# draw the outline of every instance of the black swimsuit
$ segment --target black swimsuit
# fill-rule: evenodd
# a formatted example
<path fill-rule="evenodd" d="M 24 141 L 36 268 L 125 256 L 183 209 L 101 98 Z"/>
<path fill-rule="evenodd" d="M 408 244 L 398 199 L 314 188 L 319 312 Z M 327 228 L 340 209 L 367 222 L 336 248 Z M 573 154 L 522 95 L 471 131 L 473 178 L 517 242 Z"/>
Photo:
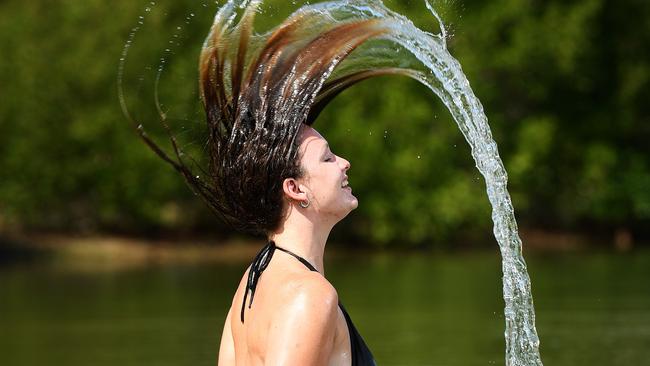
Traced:
<path fill-rule="evenodd" d="M 255 292 L 258 280 L 262 273 L 267 267 L 274 253 L 275 249 L 282 251 L 291 255 L 297 259 L 312 271 L 318 271 L 308 261 L 286 249 L 276 246 L 274 242 L 270 241 L 257 255 L 253 261 L 249 272 L 247 284 L 241 310 L 241 321 L 244 322 L 244 315 L 246 300 L 250 291 L 250 299 L 248 307 L 251 307 Z M 339 306 L 343 313 L 348 327 L 351 344 L 352 366 L 375 366 L 376 364 L 370 351 L 355 327 L 349 315 L 339 300 Z"/>

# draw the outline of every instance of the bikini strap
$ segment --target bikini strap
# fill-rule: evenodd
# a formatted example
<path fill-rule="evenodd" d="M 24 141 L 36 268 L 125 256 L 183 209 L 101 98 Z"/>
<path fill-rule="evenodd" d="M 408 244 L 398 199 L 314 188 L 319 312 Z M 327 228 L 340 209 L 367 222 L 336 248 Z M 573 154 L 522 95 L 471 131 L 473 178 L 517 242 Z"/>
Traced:
<path fill-rule="evenodd" d="M 279 250 L 289 254 L 294 257 L 307 267 L 311 271 L 316 271 L 317 273 L 317 270 L 312 264 L 302 257 L 286 249 L 276 246 L 274 247 Z"/>
<path fill-rule="evenodd" d="M 257 254 L 252 263 L 249 272 L 240 316 L 242 324 L 244 321 L 244 314 L 246 305 L 246 301 L 250 292 L 250 298 L 248 308 L 251 308 L 257 284 L 262 273 L 268 266 L 276 248 L 277 249 L 291 255 L 297 259 L 311 271 L 317 271 L 317 269 L 309 262 L 300 256 L 288 250 L 275 245 L 274 241 L 269 241 L 265 247 Z"/>
<path fill-rule="evenodd" d="M 262 273 L 267 267 L 272 257 L 276 247 L 274 242 L 270 241 L 256 256 L 251 264 L 248 276 L 246 288 L 241 310 L 241 322 L 244 323 L 244 316 L 246 301 L 250 291 L 250 301 L 248 307 L 251 308 L 257 284 Z"/>

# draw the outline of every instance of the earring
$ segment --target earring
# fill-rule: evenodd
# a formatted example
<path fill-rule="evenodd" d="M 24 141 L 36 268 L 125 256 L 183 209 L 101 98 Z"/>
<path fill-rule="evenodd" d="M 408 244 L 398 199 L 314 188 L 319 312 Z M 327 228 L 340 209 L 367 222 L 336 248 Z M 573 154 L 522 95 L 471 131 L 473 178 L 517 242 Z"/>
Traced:
<path fill-rule="evenodd" d="M 300 201 L 300 206 L 303 208 L 308 208 L 310 204 L 310 201 L 307 199 L 306 203 L 305 201 Z"/>

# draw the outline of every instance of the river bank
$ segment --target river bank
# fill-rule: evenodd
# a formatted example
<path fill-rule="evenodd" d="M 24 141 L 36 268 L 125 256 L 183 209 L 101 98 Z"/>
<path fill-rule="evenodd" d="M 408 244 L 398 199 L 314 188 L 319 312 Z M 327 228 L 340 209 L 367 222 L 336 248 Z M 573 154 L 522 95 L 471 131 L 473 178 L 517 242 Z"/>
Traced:
<path fill-rule="evenodd" d="M 95 267 L 98 263 L 110 267 L 127 267 L 144 264 L 219 262 L 241 262 L 250 260 L 260 248 L 262 241 L 245 237 L 225 239 L 207 238 L 192 238 L 156 239 L 131 236 L 107 235 L 84 235 L 65 233 L 16 234 L 11 236 L 0 236 L 0 263 L 22 261 L 41 256 L 50 256 L 81 263 L 90 263 Z M 593 237 L 578 233 L 552 232 L 541 230 L 525 229 L 520 232 L 525 252 L 563 252 L 593 250 L 614 250 L 620 252 L 634 250 L 635 244 L 629 234 L 619 232 L 612 238 L 595 241 Z M 333 243 L 328 253 L 353 250 L 380 252 L 439 252 L 441 249 L 422 248 L 416 249 L 394 248 L 376 248 L 369 246 L 352 246 L 339 243 Z M 491 246 L 472 243 L 457 243 L 441 251 L 488 251 Z M 491 236 L 485 239 L 495 241 Z"/>

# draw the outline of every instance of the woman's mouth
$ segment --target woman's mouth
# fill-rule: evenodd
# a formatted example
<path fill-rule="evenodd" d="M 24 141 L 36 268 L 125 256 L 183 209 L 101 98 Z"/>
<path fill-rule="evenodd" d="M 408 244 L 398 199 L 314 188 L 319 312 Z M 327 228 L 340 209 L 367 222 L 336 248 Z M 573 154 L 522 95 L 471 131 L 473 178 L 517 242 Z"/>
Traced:
<path fill-rule="evenodd" d="M 349 192 L 353 191 L 352 190 L 350 186 L 348 181 L 347 180 L 345 181 L 341 184 L 341 188 L 344 190 L 347 190 Z"/>

